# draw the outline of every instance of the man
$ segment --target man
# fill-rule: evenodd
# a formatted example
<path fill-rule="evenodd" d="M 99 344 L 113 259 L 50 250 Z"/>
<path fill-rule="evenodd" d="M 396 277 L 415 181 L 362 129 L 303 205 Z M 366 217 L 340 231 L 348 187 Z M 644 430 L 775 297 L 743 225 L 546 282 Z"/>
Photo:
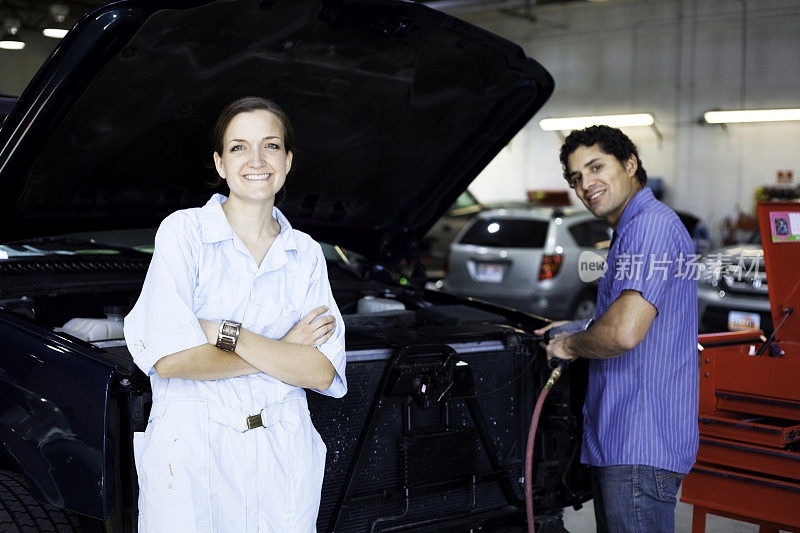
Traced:
<path fill-rule="evenodd" d="M 606 270 L 599 284 L 596 319 L 591 328 L 572 335 L 558 335 L 547 345 L 547 356 L 570 360 L 580 357 L 591 359 L 588 389 L 584 407 L 584 432 L 581 461 L 591 466 L 597 531 L 626 532 L 673 532 L 677 488 L 694 463 L 698 444 L 697 405 L 698 387 L 696 278 L 684 272 L 693 250 L 691 238 L 675 213 L 655 198 L 650 189 L 644 187 L 647 177 L 634 145 L 620 130 L 601 125 L 571 132 L 561 148 L 560 158 L 567 181 L 584 204 L 596 217 L 605 219 L 614 229 Z M 538 335 L 563 321 L 537 331 Z"/>

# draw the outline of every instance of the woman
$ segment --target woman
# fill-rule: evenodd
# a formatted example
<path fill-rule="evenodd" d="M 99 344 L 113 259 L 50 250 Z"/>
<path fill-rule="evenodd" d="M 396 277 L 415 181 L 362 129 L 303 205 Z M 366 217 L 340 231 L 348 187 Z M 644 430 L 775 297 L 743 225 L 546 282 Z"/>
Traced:
<path fill-rule="evenodd" d="M 310 421 L 304 387 L 338 398 L 346 393 L 343 323 L 329 286 L 324 256 L 318 243 L 293 228 L 273 203 L 291 168 L 294 144 L 292 129 L 284 112 L 270 100 L 247 96 L 225 107 L 213 128 L 214 161 L 217 172 L 230 188 L 229 198 L 215 194 L 204 207 L 178 211 L 168 216 L 158 228 L 153 257 L 139 300 L 125 320 L 125 337 L 136 364 L 152 378 L 153 404 L 146 431 L 133 437 L 139 483 L 139 531 L 235 531 L 288 532 L 314 531 L 327 449 Z"/>

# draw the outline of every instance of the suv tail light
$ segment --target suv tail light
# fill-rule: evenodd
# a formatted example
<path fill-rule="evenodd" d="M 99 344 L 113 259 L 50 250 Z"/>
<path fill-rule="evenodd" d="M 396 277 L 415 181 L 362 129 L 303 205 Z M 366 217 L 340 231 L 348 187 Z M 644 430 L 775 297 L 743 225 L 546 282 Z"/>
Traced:
<path fill-rule="evenodd" d="M 539 280 L 552 279 L 557 273 L 561 265 L 563 258 L 563 254 L 551 254 L 547 255 L 543 255 L 542 257 L 539 274 Z"/>

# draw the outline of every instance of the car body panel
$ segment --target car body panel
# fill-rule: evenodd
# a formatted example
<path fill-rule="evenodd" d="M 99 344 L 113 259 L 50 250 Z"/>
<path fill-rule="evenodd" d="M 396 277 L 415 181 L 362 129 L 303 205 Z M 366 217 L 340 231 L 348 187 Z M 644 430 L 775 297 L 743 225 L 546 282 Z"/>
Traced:
<path fill-rule="evenodd" d="M 0 355 L 0 436 L 6 457 L 11 458 L 30 481 L 33 494 L 43 501 L 98 518 L 104 517 L 108 504 L 108 442 L 105 437 L 106 411 L 110 384 L 115 370 L 113 366 L 79 353 L 88 349 L 71 340 L 41 329 L 19 317 L 0 310 L 0 337 L 4 341 Z"/>

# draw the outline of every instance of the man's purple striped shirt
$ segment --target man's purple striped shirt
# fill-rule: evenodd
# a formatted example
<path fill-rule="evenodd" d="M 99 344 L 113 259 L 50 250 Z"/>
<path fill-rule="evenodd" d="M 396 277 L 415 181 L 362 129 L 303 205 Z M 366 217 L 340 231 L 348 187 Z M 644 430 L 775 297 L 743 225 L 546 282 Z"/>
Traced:
<path fill-rule="evenodd" d="M 657 309 L 657 315 L 644 340 L 632 350 L 618 357 L 590 362 L 589 384 L 584 409 L 584 432 L 581 462 L 596 466 L 628 465 L 641 464 L 688 474 L 694 462 L 698 446 L 697 282 L 686 261 L 693 253 L 692 241 L 677 215 L 654 197 L 649 187 L 635 194 L 626 207 L 617 226 L 607 259 L 607 269 L 599 284 L 596 318 L 603 315 L 624 290 L 636 290 Z"/>

